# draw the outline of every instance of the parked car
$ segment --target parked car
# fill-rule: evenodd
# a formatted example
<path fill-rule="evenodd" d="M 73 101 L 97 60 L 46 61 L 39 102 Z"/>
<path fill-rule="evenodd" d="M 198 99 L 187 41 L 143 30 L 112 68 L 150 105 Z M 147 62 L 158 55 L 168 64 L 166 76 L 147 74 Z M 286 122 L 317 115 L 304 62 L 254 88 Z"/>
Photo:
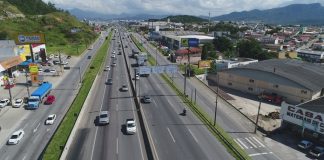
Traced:
<path fill-rule="evenodd" d="M 71 58 L 70 54 L 68 57 L 67 55 L 67 59 L 70 59 Z"/>
<path fill-rule="evenodd" d="M 101 111 L 99 115 L 99 123 L 100 125 L 104 125 L 109 124 L 109 120 L 110 116 L 109 118 L 109 112 L 107 111 Z"/>
<path fill-rule="evenodd" d="M 10 100 L 8 99 L 4 99 L 0 100 L 0 108 L 4 108 L 5 107 L 9 104 Z"/>
<path fill-rule="evenodd" d="M 116 58 L 116 55 L 114 54 L 113 53 L 111 57 L 113 58 Z"/>
<path fill-rule="evenodd" d="M 135 76 L 136 81 L 137 80 L 139 80 L 139 75 L 137 73 Z"/>
<path fill-rule="evenodd" d="M 59 55 L 54 55 L 54 58 L 59 58 Z"/>
<path fill-rule="evenodd" d="M 19 130 L 14 132 L 8 141 L 7 144 L 11 145 L 15 145 L 19 143 L 22 139 L 24 135 L 24 131 L 21 129 Z"/>
<path fill-rule="evenodd" d="M 107 78 L 106 84 L 111 85 L 112 85 L 112 79 L 110 77 L 108 80 Z"/>
<path fill-rule="evenodd" d="M 54 69 L 50 69 L 50 73 L 55 73 L 58 72 Z"/>
<path fill-rule="evenodd" d="M 151 98 L 149 96 L 145 96 L 142 98 L 142 102 L 145 103 L 151 103 Z"/>
<path fill-rule="evenodd" d="M 53 60 L 53 64 L 56 65 L 60 63 L 60 61 L 58 60 Z"/>
<path fill-rule="evenodd" d="M 23 103 L 23 99 L 19 98 L 17 100 L 16 98 L 13 102 L 13 103 L 12 107 L 17 108 L 21 107 L 22 106 L 24 102 Z"/>
<path fill-rule="evenodd" d="M 43 102 L 47 105 L 51 105 L 50 104 L 54 103 L 55 99 L 55 96 L 54 95 L 51 95 L 47 96 L 47 98 L 45 102 Z"/>
<path fill-rule="evenodd" d="M 52 114 L 48 116 L 45 122 L 45 125 L 50 125 L 54 124 L 54 122 L 56 119 L 56 114 Z"/>
<path fill-rule="evenodd" d="M 299 148 L 306 150 L 312 147 L 313 145 L 313 143 L 309 141 L 305 140 L 303 140 L 299 142 L 298 145 Z"/>
<path fill-rule="evenodd" d="M 61 65 L 67 65 L 69 63 L 67 61 L 63 61 L 62 60 Z"/>
<path fill-rule="evenodd" d="M 91 59 L 91 56 L 86 57 L 89 59 Z"/>
<path fill-rule="evenodd" d="M 112 65 L 114 67 L 117 65 L 114 61 Z"/>
<path fill-rule="evenodd" d="M 110 69 L 109 65 L 108 67 L 107 65 L 104 70 L 105 71 L 109 71 Z"/>
<path fill-rule="evenodd" d="M 126 84 L 124 84 L 123 86 L 122 84 L 121 90 L 124 91 L 128 91 L 128 88 Z"/>
<path fill-rule="evenodd" d="M 311 149 L 309 153 L 310 155 L 315 157 L 318 158 L 322 157 L 324 154 L 324 147 L 318 146 L 314 147 L 316 148 Z"/>

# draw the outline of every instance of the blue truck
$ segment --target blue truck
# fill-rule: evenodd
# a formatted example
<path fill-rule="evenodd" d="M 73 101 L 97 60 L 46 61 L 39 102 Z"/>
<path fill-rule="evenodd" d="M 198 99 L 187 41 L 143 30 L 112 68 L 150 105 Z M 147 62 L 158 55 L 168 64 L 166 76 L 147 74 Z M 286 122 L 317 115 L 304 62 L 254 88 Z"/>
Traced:
<path fill-rule="evenodd" d="M 26 108 L 29 109 L 35 109 L 39 108 L 39 106 L 42 102 L 42 101 L 50 92 L 52 88 L 52 84 L 48 82 L 43 82 L 31 95 L 28 99 L 28 103 Z"/>

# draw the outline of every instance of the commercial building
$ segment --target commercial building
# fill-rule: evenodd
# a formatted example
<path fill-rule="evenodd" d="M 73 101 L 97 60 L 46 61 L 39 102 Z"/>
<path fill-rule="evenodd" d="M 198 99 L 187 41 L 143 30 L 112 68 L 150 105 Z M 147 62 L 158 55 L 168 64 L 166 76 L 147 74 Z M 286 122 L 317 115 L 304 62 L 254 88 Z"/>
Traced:
<path fill-rule="evenodd" d="M 304 136 L 302 137 L 314 138 L 318 140 L 319 142 L 324 143 L 324 97 L 321 97 L 307 102 L 296 105 L 292 105 L 284 102 L 282 103 L 281 108 L 280 114 L 282 119 L 282 126 L 287 128 L 291 131 L 298 134 Z"/>
<path fill-rule="evenodd" d="M 213 41 L 214 37 L 202 35 L 162 35 L 162 43 L 169 48 L 175 50 L 182 49 L 180 48 L 185 47 L 181 45 L 181 40 L 184 39 L 198 39 L 199 44 L 201 44 L 208 43 Z"/>
<path fill-rule="evenodd" d="M 234 68 L 229 69 L 218 72 L 219 76 L 219 85 L 251 94 L 258 95 L 264 92 L 273 93 L 282 96 L 283 100 L 291 104 L 298 104 L 302 102 L 308 101 L 316 98 L 323 94 L 324 83 L 324 66 L 302 61 L 289 59 L 273 59 L 271 60 L 261 61 L 257 63 L 252 63 L 245 66 Z M 215 75 L 209 75 L 209 79 L 217 83 L 218 81 Z"/>
<path fill-rule="evenodd" d="M 299 49 L 297 50 L 296 50 L 298 54 L 298 58 L 299 57 L 307 61 L 312 62 L 319 63 L 323 63 L 324 61 L 324 51 L 316 51 L 304 49 Z"/>
<path fill-rule="evenodd" d="M 217 70 L 219 71 L 221 70 L 233 68 L 242 66 L 247 65 L 251 63 L 255 63 L 259 61 L 254 59 L 248 58 L 233 58 L 228 60 L 223 59 L 225 60 L 215 60 L 216 65 L 215 65 Z"/>

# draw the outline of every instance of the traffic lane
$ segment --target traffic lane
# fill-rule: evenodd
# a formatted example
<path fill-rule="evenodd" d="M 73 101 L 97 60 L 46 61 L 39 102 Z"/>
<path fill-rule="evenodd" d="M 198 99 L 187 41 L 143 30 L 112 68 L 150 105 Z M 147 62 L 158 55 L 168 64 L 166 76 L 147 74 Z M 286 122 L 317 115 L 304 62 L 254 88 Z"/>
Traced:
<path fill-rule="evenodd" d="M 102 96 L 105 91 L 103 85 L 106 85 L 105 84 L 107 77 L 113 73 L 109 71 L 107 72 L 102 72 L 99 76 L 99 81 L 98 83 L 94 85 L 94 91 L 95 91 L 94 95 L 90 100 L 89 104 L 86 106 L 84 106 L 86 110 L 85 115 L 82 119 L 79 126 L 80 126 L 76 133 L 76 137 L 72 143 L 70 148 L 71 148 L 69 153 L 67 154 L 68 159 L 91 159 L 93 154 L 93 148 L 96 135 L 96 130 L 95 121 L 99 113 L 101 107 L 102 106 L 97 104 L 102 100 Z M 108 56 L 106 61 L 104 62 L 109 65 L 109 56 Z M 107 91 L 111 90 L 109 85 L 108 87 L 107 85 Z M 110 47 L 108 53 L 112 50 Z M 92 144 L 90 149 L 89 144 Z M 78 140 L 82 138 L 82 141 Z"/>
<path fill-rule="evenodd" d="M 161 92 L 165 88 L 155 89 L 153 85 L 149 80 L 141 79 L 146 85 L 150 84 L 153 89 L 153 93 L 148 93 L 145 90 L 146 94 L 150 94 L 154 102 L 148 107 L 142 107 L 148 120 L 149 125 L 152 135 L 155 140 L 155 145 L 159 159 L 208 159 L 203 152 L 198 146 L 193 137 L 187 131 L 185 126 L 180 118 L 180 108 L 177 112 L 170 106 L 174 105 L 179 106 L 181 102 L 177 101 L 172 103 L 171 97 L 177 95 L 168 95 Z M 153 84 L 155 85 L 159 85 L 161 84 Z"/>

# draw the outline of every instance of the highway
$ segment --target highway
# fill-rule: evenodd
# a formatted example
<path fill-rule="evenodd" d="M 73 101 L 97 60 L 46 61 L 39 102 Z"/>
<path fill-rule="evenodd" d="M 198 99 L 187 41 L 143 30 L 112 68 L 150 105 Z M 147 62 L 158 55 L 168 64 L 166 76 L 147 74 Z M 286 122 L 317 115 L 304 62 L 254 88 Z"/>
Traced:
<path fill-rule="evenodd" d="M 112 160 L 117 159 L 121 160 L 132 159 L 147 159 L 140 126 L 138 123 L 134 100 L 129 87 L 129 91 L 125 92 L 121 92 L 120 89 L 123 84 L 131 85 L 127 78 L 126 67 L 124 60 L 123 54 L 117 55 L 118 51 L 119 39 L 117 35 L 112 42 L 112 46 L 109 51 L 109 55 L 106 61 L 106 66 L 111 66 L 111 71 L 110 70 L 99 74 L 96 82 L 93 87 L 93 94 L 91 93 L 89 98 L 89 102 L 85 107 L 85 113 L 78 127 L 75 138 L 74 138 L 66 159 L 90 160 L 107 159 Z M 110 124 L 103 126 L 98 126 L 94 123 L 96 118 L 99 114 L 99 112 L 107 109 L 110 113 Z M 127 118 L 135 118 L 137 125 L 137 133 L 133 135 L 125 135 L 125 123 Z M 113 78 L 113 85 L 106 85 L 105 83 L 108 78 Z M 116 51 L 116 59 L 111 57 L 112 51 Z M 117 66 L 113 67 L 111 64 L 116 61 Z"/>
<path fill-rule="evenodd" d="M 234 141 L 238 143 L 240 147 L 244 149 L 252 158 L 257 160 L 272 159 L 280 159 L 266 146 L 264 144 L 253 132 L 254 130 L 254 125 L 239 113 L 235 110 L 227 105 L 222 99 L 218 99 L 217 122 L 219 125 L 233 137 Z M 186 86 L 186 93 L 190 96 L 192 91 L 197 90 L 197 97 L 196 97 L 198 105 L 202 107 L 202 109 L 208 113 L 210 117 L 214 117 L 215 105 L 215 99 L 214 94 L 206 88 L 191 82 L 192 81 L 187 81 Z M 136 33 L 135 32 L 134 36 L 142 42 L 144 46 L 153 57 L 157 57 L 158 64 L 161 65 L 171 64 L 172 63 L 160 54 L 156 54 L 156 49 L 151 46 L 143 37 Z M 184 84 L 184 76 L 179 72 L 173 75 L 174 77 L 174 83 L 176 83 L 179 88 L 183 90 Z"/>
<path fill-rule="evenodd" d="M 148 124 L 148 131 L 151 136 L 153 144 L 150 145 L 157 159 L 163 160 L 166 159 L 190 159 L 194 160 L 201 159 L 207 160 L 208 159 L 234 159 L 226 150 L 223 146 L 193 114 L 188 110 L 187 116 L 183 116 L 180 114 L 186 106 L 182 101 L 160 77 L 159 75 L 151 75 L 148 77 L 140 77 L 137 83 L 137 90 L 139 97 L 146 95 L 151 96 L 152 102 L 148 104 L 142 104 L 142 107 L 146 121 Z M 125 40 L 122 42 L 129 47 L 124 49 L 127 56 L 132 53 L 132 49 L 136 49 L 136 47 L 125 34 Z M 133 64 L 137 62 L 132 58 L 127 58 L 128 63 Z M 132 75 L 134 75 L 133 71 Z"/>
<path fill-rule="evenodd" d="M 71 68 L 70 74 L 67 76 L 59 83 L 58 87 L 54 88 L 50 93 L 56 96 L 56 101 L 51 106 L 41 105 L 39 109 L 35 110 L 31 110 L 24 116 L 23 123 L 19 124 L 16 130 L 23 128 L 25 134 L 22 140 L 19 144 L 15 145 L 5 145 L 4 143 L 0 150 L 0 160 L 27 160 L 38 159 L 41 153 L 50 139 L 62 118 L 71 104 L 78 90 L 79 84 L 79 71 Z M 102 36 L 94 45 L 93 51 L 92 49 L 83 54 L 81 60 L 74 67 L 80 67 L 80 71 L 83 76 L 86 68 L 90 62 L 87 58 L 88 55 L 93 55 L 103 43 L 103 37 L 108 36 L 107 32 L 103 32 Z M 44 123 L 46 119 L 49 114 L 56 114 L 57 118 L 54 124 L 49 126 L 45 126 Z M 12 118 L 18 118 L 17 116 Z"/>

